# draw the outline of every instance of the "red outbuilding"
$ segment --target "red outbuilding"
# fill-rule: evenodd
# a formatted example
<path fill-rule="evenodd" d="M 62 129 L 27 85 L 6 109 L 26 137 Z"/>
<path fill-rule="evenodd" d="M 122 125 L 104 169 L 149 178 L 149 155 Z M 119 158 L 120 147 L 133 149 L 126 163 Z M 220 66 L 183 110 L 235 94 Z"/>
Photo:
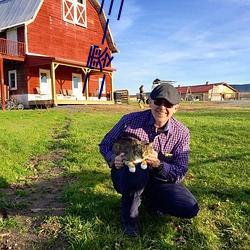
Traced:
<path fill-rule="evenodd" d="M 6 99 L 13 98 L 22 103 L 27 107 L 39 104 L 49 104 L 53 105 L 64 104 L 113 103 L 113 74 L 115 70 L 112 66 L 112 55 L 118 51 L 110 30 L 108 26 L 105 38 L 103 38 L 107 20 L 104 10 L 99 14 L 101 7 L 99 0 L 0 0 L 0 78 L 1 94 L 2 104 Z M 99 64 L 90 67 L 88 63 L 91 47 L 93 50 L 95 45 L 101 55 L 104 51 L 107 58 L 111 63 L 103 67 L 101 72 Z M 105 78 L 102 94 L 99 96 L 104 74 Z"/>

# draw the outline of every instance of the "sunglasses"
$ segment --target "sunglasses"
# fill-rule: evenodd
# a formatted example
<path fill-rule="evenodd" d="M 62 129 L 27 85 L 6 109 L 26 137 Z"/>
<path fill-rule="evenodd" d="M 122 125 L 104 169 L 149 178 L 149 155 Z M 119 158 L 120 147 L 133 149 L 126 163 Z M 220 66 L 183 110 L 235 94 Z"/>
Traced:
<path fill-rule="evenodd" d="M 174 105 L 170 103 L 163 99 L 156 99 L 155 98 L 154 103 L 156 106 L 161 106 L 162 105 L 167 108 L 172 108 L 173 106 Z"/>

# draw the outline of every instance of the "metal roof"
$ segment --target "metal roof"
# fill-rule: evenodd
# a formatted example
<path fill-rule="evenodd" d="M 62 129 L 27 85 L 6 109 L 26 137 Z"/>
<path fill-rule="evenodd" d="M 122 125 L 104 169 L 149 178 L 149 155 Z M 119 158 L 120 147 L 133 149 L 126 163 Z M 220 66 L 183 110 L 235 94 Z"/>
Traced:
<path fill-rule="evenodd" d="M 42 0 L 0 0 L 0 31 L 9 28 L 19 25 L 23 24 L 28 21 L 32 19 L 36 13 L 40 4 Z"/>
<path fill-rule="evenodd" d="M 188 93 L 186 92 L 191 91 L 193 93 L 200 93 L 207 92 L 212 89 L 213 89 L 214 86 L 222 85 L 226 86 L 231 89 L 235 92 L 237 92 L 237 90 L 232 87 L 228 84 L 224 82 L 220 82 L 222 83 L 214 83 L 202 85 L 186 86 L 181 87 L 177 87 L 178 92 L 181 93 Z"/>

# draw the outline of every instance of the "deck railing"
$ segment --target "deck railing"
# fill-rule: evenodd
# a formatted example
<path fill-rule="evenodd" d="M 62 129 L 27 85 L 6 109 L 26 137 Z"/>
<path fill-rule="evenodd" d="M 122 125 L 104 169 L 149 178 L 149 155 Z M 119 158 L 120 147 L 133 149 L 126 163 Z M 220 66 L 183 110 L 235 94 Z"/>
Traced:
<path fill-rule="evenodd" d="M 13 56 L 24 57 L 25 55 L 25 43 L 21 42 L 16 42 L 18 41 L 11 40 L 0 38 L 0 54 L 8 55 Z"/>

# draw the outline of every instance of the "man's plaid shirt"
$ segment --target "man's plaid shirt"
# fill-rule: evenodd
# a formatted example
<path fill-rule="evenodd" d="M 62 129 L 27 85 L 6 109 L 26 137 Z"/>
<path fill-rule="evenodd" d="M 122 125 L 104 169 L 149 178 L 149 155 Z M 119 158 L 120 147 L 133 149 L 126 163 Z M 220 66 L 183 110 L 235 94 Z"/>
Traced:
<path fill-rule="evenodd" d="M 150 142 L 154 142 L 154 150 L 158 152 L 158 158 L 164 165 L 162 171 L 156 173 L 152 168 L 148 168 L 154 175 L 156 179 L 166 181 L 170 183 L 180 182 L 184 178 L 188 168 L 188 157 L 190 136 L 188 128 L 174 118 L 170 118 L 164 131 L 162 132 L 158 132 L 154 124 L 154 119 L 150 110 L 139 112 L 135 112 L 130 114 L 124 115 L 121 119 L 105 136 L 100 145 L 100 152 L 104 157 L 107 162 L 110 162 L 112 157 L 114 157 L 114 153 L 112 151 L 112 144 L 119 138 L 128 136 L 136 138 L 142 141 Z"/>

